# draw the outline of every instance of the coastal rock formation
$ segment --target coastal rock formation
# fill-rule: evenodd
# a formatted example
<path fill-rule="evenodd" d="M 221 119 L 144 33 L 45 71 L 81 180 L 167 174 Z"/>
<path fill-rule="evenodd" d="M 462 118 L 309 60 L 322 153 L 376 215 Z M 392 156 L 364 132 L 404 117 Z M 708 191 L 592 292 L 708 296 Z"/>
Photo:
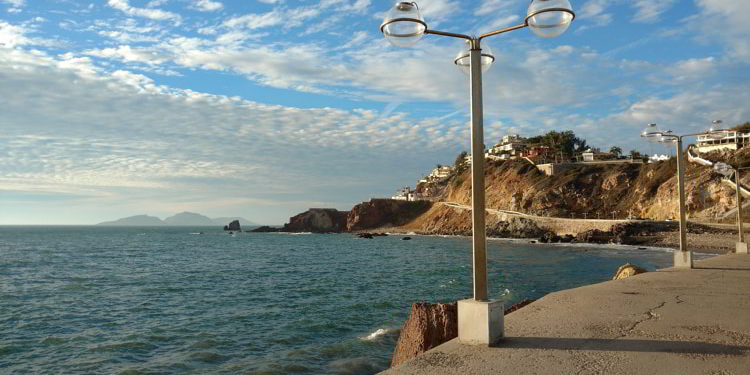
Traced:
<path fill-rule="evenodd" d="M 286 232 L 302 232 L 325 233 L 335 233 L 344 232 L 347 228 L 347 217 L 350 211 L 341 211 L 330 208 L 312 208 L 307 211 L 291 217 L 289 223 L 285 224 L 281 231 Z"/>
<path fill-rule="evenodd" d="M 269 232 L 278 232 L 282 231 L 282 228 L 276 227 L 264 226 L 261 226 L 248 231 L 249 232 L 265 233 Z"/>
<path fill-rule="evenodd" d="M 226 231 L 228 230 L 231 231 L 241 231 L 240 223 L 239 220 L 233 220 L 227 225 L 225 225 L 223 229 Z"/>
<path fill-rule="evenodd" d="M 358 204 L 352 208 L 348 215 L 346 227 L 347 231 L 355 231 L 371 229 L 383 227 L 390 227 L 403 225 L 411 221 L 428 210 L 431 206 L 431 202 L 425 201 L 407 201 L 387 199 L 372 199 L 368 202 Z"/>
<path fill-rule="evenodd" d="M 412 358 L 457 336 L 457 304 L 435 304 L 423 302 L 413 304 L 410 317 L 403 327 L 392 358 L 391 367 L 396 366 Z"/>
<path fill-rule="evenodd" d="M 627 263 L 619 267 L 614 276 L 612 280 L 617 280 L 624 279 L 628 277 L 647 272 L 646 269 Z"/>

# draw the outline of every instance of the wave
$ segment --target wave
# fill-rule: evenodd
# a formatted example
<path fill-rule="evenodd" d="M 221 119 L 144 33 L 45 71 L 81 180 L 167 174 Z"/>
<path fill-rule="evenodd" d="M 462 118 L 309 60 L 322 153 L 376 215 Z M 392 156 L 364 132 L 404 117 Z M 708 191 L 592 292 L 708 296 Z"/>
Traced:
<path fill-rule="evenodd" d="M 385 335 L 393 332 L 398 331 L 398 329 L 386 328 L 380 328 L 366 336 L 362 337 L 360 337 L 361 340 L 366 341 L 372 341 L 377 339 Z"/>

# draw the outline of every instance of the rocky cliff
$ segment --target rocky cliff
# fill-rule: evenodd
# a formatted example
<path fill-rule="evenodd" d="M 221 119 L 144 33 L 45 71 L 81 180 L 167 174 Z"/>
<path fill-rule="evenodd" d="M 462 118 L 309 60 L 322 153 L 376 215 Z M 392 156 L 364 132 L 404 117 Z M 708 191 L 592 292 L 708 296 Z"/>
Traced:
<path fill-rule="evenodd" d="M 548 177 L 526 161 L 489 162 L 486 169 L 486 199 L 488 208 L 509 210 L 543 216 L 589 218 L 617 218 L 638 217 L 659 220 L 677 218 L 676 176 L 676 158 L 668 161 L 649 164 L 585 165 Z M 686 175 L 686 201 L 690 218 L 713 218 L 732 209 L 736 203 L 732 190 L 721 183 L 720 177 L 707 167 L 689 164 Z M 471 171 L 467 168 L 444 182 L 438 192 L 439 200 L 469 205 L 471 201 Z"/>
<path fill-rule="evenodd" d="M 407 201 L 387 199 L 372 199 L 368 202 L 365 202 L 355 205 L 348 215 L 346 229 L 349 231 L 353 231 L 373 229 L 383 227 L 392 227 L 404 225 L 410 222 L 424 213 L 431 207 L 431 203 L 427 201 Z"/>
<path fill-rule="evenodd" d="M 404 325 L 391 361 L 391 366 L 394 367 L 412 358 L 457 336 L 457 304 L 435 304 L 423 302 L 412 304 L 411 315 Z"/>
<path fill-rule="evenodd" d="M 340 211 L 335 209 L 325 208 L 312 208 L 307 211 L 291 217 L 289 223 L 285 224 L 282 230 L 284 232 L 309 232 L 318 233 L 341 232 L 345 231 L 347 227 L 347 218 L 350 211 Z"/>

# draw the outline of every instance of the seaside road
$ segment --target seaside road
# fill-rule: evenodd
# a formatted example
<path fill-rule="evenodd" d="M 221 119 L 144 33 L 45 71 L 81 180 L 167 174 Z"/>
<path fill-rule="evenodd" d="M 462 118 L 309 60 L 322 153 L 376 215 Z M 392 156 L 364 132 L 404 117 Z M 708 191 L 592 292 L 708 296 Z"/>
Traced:
<path fill-rule="evenodd" d="M 695 269 L 665 269 L 615 281 L 611 281 L 552 293 L 505 317 L 505 338 L 495 347 L 464 346 L 454 339 L 381 374 L 389 375 L 414 374 L 658 374 L 743 375 L 750 374 L 750 255 L 729 254 L 698 261 Z"/>
<path fill-rule="evenodd" d="M 612 226 L 621 223 L 629 222 L 632 220 L 622 219 L 611 220 L 607 219 L 561 218 L 531 215 L 515 211 L 498 209 L 487 208 L 486 212 L 490 214 L 499 216 L 504 220 L 511 217 L 521 217 L 535 221 L 541 228 L 553 231 L 559 235 L 564 235 L 568 234 L 575 235 L 580 232 L 588 230 L 595 229 L 606 231 L 610 230 Z M 463 210 L 472 210 L 471 206 L 450 202 L 436 202 L 436 204 Z"/>

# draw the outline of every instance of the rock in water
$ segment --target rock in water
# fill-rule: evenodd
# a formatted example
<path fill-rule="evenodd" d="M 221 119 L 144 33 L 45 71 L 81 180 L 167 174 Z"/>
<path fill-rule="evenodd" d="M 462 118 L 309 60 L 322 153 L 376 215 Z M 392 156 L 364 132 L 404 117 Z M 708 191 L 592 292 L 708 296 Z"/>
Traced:
<path fill-rule="evenodd" d="M 613 279 L 613 280 L 617 280 L 624 279 L 628 277 L 647 272 L 649 272 L 645 269 L 628 263 L 624 265 L 619 267 Z"/>
<path fill-rule="evenodd" d="M 239 220 L 232 220 L 228 225 L 224 226 L 224 230 L 233 231 L 241 231 Z"/>
<path fill-rule="evenodd" d="M 282 228 L 273 227 L 267 226 L 263 226 L 247 231 L 250 232 L 258 232 L 262 233 L 271 232 L 280 232 Z"/>
<path fill-rule="evenodd" d="M 457 337 L 457 304 L 435 304 L 423 302 L 413 304 L 411 314 L 400 334 L 391 362 L 391 367 L 396 366 L 424 352 L 445 342 Z"/>

